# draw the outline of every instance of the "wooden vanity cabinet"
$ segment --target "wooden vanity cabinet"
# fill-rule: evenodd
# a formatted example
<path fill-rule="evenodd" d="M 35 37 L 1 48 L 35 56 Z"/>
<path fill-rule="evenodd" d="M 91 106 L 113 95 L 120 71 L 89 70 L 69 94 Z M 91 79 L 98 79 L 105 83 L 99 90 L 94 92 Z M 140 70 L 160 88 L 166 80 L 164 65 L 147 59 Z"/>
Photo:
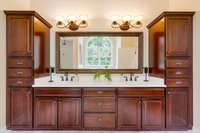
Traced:
<path fill-rule="evenodd" d="M 55 97 L 37 97 L 35 98 L 34 115 L 34 128 L 39 129 L 57 129 L 57 111 L 58 113 L 57 104 L 57 98 Z"/>
<path fill-rule="evenodd" d="M 34 96 L 35 101 L 34 106 L 34 128 L 37 129 L 67 129 L 65 130 L 74 129 L 80 129 L 81 127 L 81 89 L 79 88 L 34 88 L 34 92 L 35 98 Z"/>
<path fill-rule="evenodd" d="M 166 118 L 167 122 L 167 127 L 171 128 L 172 129 L 176 129 L 178 127 L 184 129 L 188 126 L 188 113 L 189 109 L 188 92 L 188 88 L 178 88 L 180 89 L 174 88 L 170 88 L 167 92 L 166 96 L 167 102 Z"/>
<path fill-rule="evenodd" d="M 160 130 L 165 128 L 165 107 L 164 98 L 143 98 L 142 101 L 142 129 L 147 130 Z"/>
<path fill-rule="evenodd" d="M 141 129 L 141 100 L 138 98 L 118 98 L 118 128 L 123 130 L 124 129 L 128 129 L 137 130 Z"/>
<path fill-rule="evenodd" d="M 9 101 L 10 105 L 9 107 L 10 109 L 8 110 L 10 114 L 9 116 L 10 118 L 10 127 L 12 127 L 14 129 L 21 129 L 22 127 L 27 129 L 31 129 L 32 127 L 32 89 L 30 88 L 20 88 L 16 87 L 18 88 L 13 87 L 15 88 L 8 88 L 10 91 L 9 96 L 10 94 Z"/>
<path fill-rule="evenodd" d="M 121 130 L 163 130 L 165 127 L 165 106 L 164 89 L 162 88 L 120 88 L 118 91 L 118 128 Z"/>
<path fill-rule="evenodd" d="M 35 63 L 34 56 L 35 56 L 34 51 L 34 35 L 36 31 L 35 28 L 36 23 L 40 22 L 44 24 L 48 33 L 51 25 L 37 13 L 34 11 L 5 11 L 6 17 L 6 23 L 7 57 L 7 80 L 6 111 L 6 125 L 8 129 L 32 129 L 33 125 L 33 120 L 32 116 L 33 112 L 32 109 L 33 109 L 32 105 L 33 98 L 32 89 L 32 85 L 34 81 L 34 67 Z M 48 45 L 48 43 L 45 44 Z"/>
<path fill-rule="evenodd" d="M 164 12 L 147 26 L 149 30 L 149 60 L 150 64 L 149 65 L 152 69 L 152 75 L 163 77 L 165 78 L 165 82 L 167 86 L 166 91 L 166 126 L 167 130 L 179 130 L 192 129 L 193 123 L 193 78 L 192 80 L 193 74 L 193 66 L 192 68 L 193 59 L 192 48 L 193 48 L 192 44 L 193 32 L 192 34 L 193 22 L 193 18 L 194 12 Z M 160 63 L 156 63 L 157 58 L 154 53 L 160 53 L 163 49 L 156 49 L 156 42 L 155 37 L 157 33 L 162 33 L 164 39 L 164 54 L 157 54 L 161 60 Z M 161 65 L 163 69 L 162 73 L 158 73 L 158 69 Z"/>

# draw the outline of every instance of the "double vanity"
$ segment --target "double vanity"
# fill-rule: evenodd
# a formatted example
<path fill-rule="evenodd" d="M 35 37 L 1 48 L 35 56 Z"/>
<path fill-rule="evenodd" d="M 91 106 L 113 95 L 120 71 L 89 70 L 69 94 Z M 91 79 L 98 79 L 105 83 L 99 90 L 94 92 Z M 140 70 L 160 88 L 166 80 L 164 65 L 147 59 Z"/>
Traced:
<path fill-rule="evenodd" d="M 149 77 L 149 81 L 145 83 L 144 79 L 145 79 L 143 75 L 137 76 L 137 81 L 125 81 L 123 77 L 117 76 L 113 76 L 113 81 L 107 81 L 99 79 L 98 81 L 93 80 L 91 76 L 83 76 L 81 75 L 75 78 L 74 81 L 61 81 L 61 75 L 53 75 L 53 82 L 49 82 L 50 78 L 49 76 L 35 79 L 35 84 L 33 85 L 34 91 L 34 110 L 35 116 L 34 123 L 36 129 L 73 129 L 96 130 L 163 130 L 165 126 L 165 89 L 164 80 L 159 78 Z"/>
<path fill-rule="evenodd" d="M 5 11 L 7 18 L 7 69 L 6 122 L 7 128 L 11 130 L 116 130 L 123 131 L 127 130 L 131 131 L 138 130 L 187 130 L 192 129 L 193 123 L 193 90 L 192 77 L 193 73 L 192 68 L 192 18 L 195 12 L 164 12 L 146 27 L 149 29 L 149 69 L 143 70 L 143 53 L 144 49 L 142 32 L 56 32 L 55 56 L 48 56 L 55 53 L 50 53 L 50 29 L 52 25 L 34 11 Z M 50 62 L 55 62 L 56 71 L 52 73 Z"/>

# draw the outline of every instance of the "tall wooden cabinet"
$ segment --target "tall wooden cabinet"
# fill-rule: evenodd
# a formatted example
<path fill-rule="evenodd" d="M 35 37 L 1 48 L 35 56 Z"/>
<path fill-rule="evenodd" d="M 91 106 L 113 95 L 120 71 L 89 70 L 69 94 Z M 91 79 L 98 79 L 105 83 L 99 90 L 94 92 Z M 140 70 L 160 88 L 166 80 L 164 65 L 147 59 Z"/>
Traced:
<path fill-rule="evenodd" d="M 166 91 L 166 127 L 168 130 L 191 129 L 193 124 L 193 84 L 192 75 L 193 77 L 192 64 L 192 48 L 193 41 L 192 43 L 193 36 L 192 38 L 193 18 L 194 12 L 164 12 L 147 26 L 149 30 L 149 58 L 150 66 L 152 69 L 152 74 L 161 77 L 165 77 L 165 82 L 167 86 Z M 165 46 L 161 49 L 157 47 L 161 45 Z M 159 38 L 162 38 L 163 42 L 159 41 Z M 158 39 L 157 34 L 161 34 Z"/>
<path fill-rule="evenodd" d="M 44 25 L 46 31 L 42 30 L 40 32 L 46 33 L 44 38 L 49 39 L 49 30 L 51 26 L 48 22 L 43 19 L 40 15 L 33 11 L 5 11 L 6 16 L 6 20 L 7 52 L 7 98 L 6 119 L 6 124 L 8 129 L 31 129 L 33 126 L 33 97 L 32 85 L 34 81 L 34 76 L 36 76 L 34 73 L 34 62 L 38 61 L 33 59 L 38 55 L 34 54 L 35 34 L 38 32 L 37 26 L 41 23 Z M 49 46 L 48 41 L 44 45 Z"/>

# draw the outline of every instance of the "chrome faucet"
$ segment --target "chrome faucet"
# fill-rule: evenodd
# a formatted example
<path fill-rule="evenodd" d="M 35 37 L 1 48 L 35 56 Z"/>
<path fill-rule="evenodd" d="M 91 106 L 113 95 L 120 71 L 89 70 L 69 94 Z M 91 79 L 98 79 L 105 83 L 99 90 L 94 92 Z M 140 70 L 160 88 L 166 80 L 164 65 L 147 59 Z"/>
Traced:
<path fill-rule="evenodd" d="M 135 80 L 137 83 L 139 76 L 137 74 L 134 78 L 134 82 Z"/>
<path fill-rule="evenodd" d="M 133 76 L 134 76 L 131 72 L 130 77 L 130 79 L 128 80 L 133 81 Z"/>
<path fill-rule="evenodd" d="M 71 75 L 71 80 L 69 81 L 73 82 L 75 78 L 74 74 L 72 77 Z"/>

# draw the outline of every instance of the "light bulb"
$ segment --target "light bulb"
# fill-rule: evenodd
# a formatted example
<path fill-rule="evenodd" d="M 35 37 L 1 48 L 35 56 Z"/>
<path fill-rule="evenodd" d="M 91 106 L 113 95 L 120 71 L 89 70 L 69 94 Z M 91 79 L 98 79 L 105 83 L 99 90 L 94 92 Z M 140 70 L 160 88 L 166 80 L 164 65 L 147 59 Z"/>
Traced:
<path fill-rule="evenodd" d="M 112 17 L 112 21 L 118 21 L 120 18 L 120 16 L 115 15 L 113 16 Z"/>
<path fill-rule="evenodd" d="M 143 17 L 141 16 L 136 16 L 134 17 L 135 21 L 142 21 L 143 19 Z"/>
<path fill-rule="evenodd" d="M 81 20 L 87 20 L 88 18 L 88 16 L 86 15 L 82 15 L 78 18 Z"/>
<path fill-rule="evenodd" d="M 128 15 L 123 17 L 123 21 L 130 21 L 131 20 L 131 16 Z"/>

